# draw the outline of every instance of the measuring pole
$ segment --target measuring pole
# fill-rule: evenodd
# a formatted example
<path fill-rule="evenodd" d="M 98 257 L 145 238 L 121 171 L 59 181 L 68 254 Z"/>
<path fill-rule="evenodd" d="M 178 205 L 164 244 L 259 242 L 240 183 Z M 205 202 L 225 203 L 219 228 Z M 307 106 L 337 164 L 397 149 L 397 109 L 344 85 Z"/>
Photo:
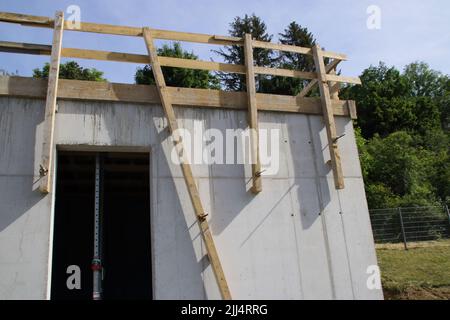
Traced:
<path fill-rule="evenodd" d="M 95 193 L 94 216 L 94 255 L 91 266 L 93 273 L 93 300 L 102 300 L 102 263 L 101 259 L 102 249 L 102 243 L 101 239 L 102 235 L 101 224 L 101 201 L 100 197 L 101 181 L 100 155 L 99 153 L 96 154 L 95 171 Z"/>

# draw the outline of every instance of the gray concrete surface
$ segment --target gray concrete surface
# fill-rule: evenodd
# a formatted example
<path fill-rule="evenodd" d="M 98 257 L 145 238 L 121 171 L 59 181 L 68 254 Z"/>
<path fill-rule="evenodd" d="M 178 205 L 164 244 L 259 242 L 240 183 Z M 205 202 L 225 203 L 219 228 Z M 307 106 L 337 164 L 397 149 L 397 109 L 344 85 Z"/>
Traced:
<path fill-rule="evenodd" d="M 326 162 L 329 158 L 325 128 L 320 116 L 259 112 L 260 128 L 279 128 L 280 168 L 277 174 L 263 177 L 263 191 L 256 196 L 249 192 L 250 165 L 194 165 L 193 169 L 231 292 L 234 299 L 382 299 L 382 290 L 368 290 L 366 283 L 368 266 L 377 264 L 364 189 L 351 120 L 336 116 L 338 134 L 346 133 L 339 141 L 346 189 L 335 191 L 331 169 Z M 220 297 L 195 220 L 180 168 L 169 160 L 171 147 L 161 107 L 133 104 L 60 101 L 56 121 L 55 141 L 60 148 L 79 150 L 130 150 L 150 152 L 151 164 L 151 213 L 152 254 L 154 297 L 158 299 L 214 299 Z M 49 298 L 51 254 L 53 193 L 43 196 L 38 191 L 38 175 L 44 108 L 44 101 L 40 100 L 0 97 L 0 299 L 44 299 Z M 239 111 L 182 108 L 175 110 L 181 127 L 192 128 L 195 120 L 200 120 L 204 128 L 246 128 L 246 113 Z"/>

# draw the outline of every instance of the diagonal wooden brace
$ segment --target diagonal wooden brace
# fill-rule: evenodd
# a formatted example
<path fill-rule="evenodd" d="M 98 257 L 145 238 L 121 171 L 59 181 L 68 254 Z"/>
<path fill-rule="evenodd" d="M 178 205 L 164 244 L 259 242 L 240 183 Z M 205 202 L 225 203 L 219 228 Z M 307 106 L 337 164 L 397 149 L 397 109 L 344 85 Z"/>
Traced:
<path fill-rule="evenodd" d="M 149 55 L 149 61 L 152 66 L 152 70 L 165 114 L 168 120 L 168 126 L 173 138 L 177 153 L 180 157 L 181 167 L 188 191 L 197 219 L 202 237 L 204 241 L 209 259 L 218 284 L 219 289 L 224 300 L 231 300 L 231 295 L 228 286 L 215 245 L 206 217 L 196 183 L 195 183 L 191 167 L 184 151 L 182 140 L 177 131 L 178 127 L 174 111 L 164 78 L 161 67 L 154 44 L 152 33 L 149 28 L 143 28 L 143 35 Z"/>
<path fill-rule="evenodd" d="M 320 92 L 322 105 L 323 117 L 326 128 L 331 163 L 336 189 L 344 189 L 344 182 L 340 156 L 337 143 L 338 141 L 336 130 L 330 93 L 329 85 L 327 81 L 327 76 L 321 47 L 319 45 L 315 45 L 312 49 L 318 78 L 318 84 Z"/>
<path fill-rule="evenodd" d="M 64 21 L 64 13 L 58 11 L 55 16 L 55 20 L 53 38 L 51 53 L 51 59 L 49 71 L 44 124 L 44 129 L 40 168 L 39 172 L 41 177 L 39 188 L 41 192 L 46 193 L 50 192 L 52 185 L 52 174 L 54 145 L 54 132 L 57 94 L 60 62 L 62 41 Z"/>
<path fill-rule="evenodd" d="M 251 191 L 254 193 L 258 193 L 262 191 L 261 172 L 261 167 L 259 149 L 259 135 L 257 110 L 256 91 L 255 76 L 253 60 L 253 53 L 252 38 L 251 34 L 245 34 L 244 43 L 244 48 L 246 72 L 246 86 L 248 101 L 248 121 L 250 132 L 250 147 L 251 153 L 250 157 L 252 165 L 252 186 Z"/>

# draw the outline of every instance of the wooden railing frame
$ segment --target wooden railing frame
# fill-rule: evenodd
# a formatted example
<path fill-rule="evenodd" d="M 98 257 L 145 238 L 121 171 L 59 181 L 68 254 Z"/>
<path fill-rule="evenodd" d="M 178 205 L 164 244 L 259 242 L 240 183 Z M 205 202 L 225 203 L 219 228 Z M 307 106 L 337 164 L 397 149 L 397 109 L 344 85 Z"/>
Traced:
<path fill-rule="evenodd" d="M 339 62 L 347 59 L 346 55 L 324 50 L 318 45 L 309 48 L 254 40 L 250 34 L 246 34 L 244 38 L 172 31 L 165 30 L 83 22 L 79 23 L 79 28 L 73 28 L 71 23 L 64 21 L 63 12 L 57 12 L 54 19 L 46 17 L 0 12 L 0 22 L 18 23 L 25 26 L 54 28 L 52 45 L 0 41 L 0 51 L 6 52 L 45 55 L 51 55 L 50 71 L 47 87 L 42 159 L 40 165 L 41 179 L 40 190 L 45 193 L 51 192 L 51 182 L 52 158 L 55 148 L 53 139 L 57 96 L 58 98 L 58 79 L 60 58 L 65 57 L 134 63 L 151 64 L 156 83 L 156 89 L 168 121 L 168 126 L 179 154 L 183 154 L 183 144 L 176 132 L 178 127 L 173 107 L 173 99 L 183 88 L 171 88 L 166 86 L 161 66 L 246 74 L 248 122 L 251 133 L 252 186 L 251 190 L 256 194 L 262 191 L 261 176 L 261 165 L 259 155 L 258 110 L 263 108 L 256 92 L 255 74 L 310 79 L 310 83 L 293 99 L 307 101 L 305 97 L 316 84 L 320 88 L 321 110 L 326 128 L 331 165 L 336 189 L 344 189 L 344 181 L 334 120 L 336 101 L 340 101 L 338 97 L 339 83 L 361 84 L 359 78 L 336 75 L 336 67 Z M 244 47 L 245 65 L 232 64 L 198 60 L 193 60 L 158 56 L 154 43 L 154 39 L 182 41 L 220 45 L 238 45 Z M 143 37 L 148 51 L 148 55 L 73 48 L 61 48 L 63 30 L 128 36 Z M 232 299 L 221 265 L 207 221 L 198 190 L 189 164 L 181 160 L 181 166 L 192 204 L 195 212 L 222 298 Z M 253 48 L 284 51 L 313 56 L 316 72 L 312 72 L 255 66 L 253 59 Z M 348 113 L 352 118 L 356 116 L 354 102 L 348 101 Z M 117 98 L 105 87 L 105 100 Z M 3 88 L 0 78 L 0 96 L 3 90 L 10 92 L 11 87 Z M 329 65 L 325 66 L 324 57 L 333 59 Z M 80 82 L 70 82 L 82 87 Z M 206 104 L 215 104 L 209 100 Z M 150 86 L 145 87 L 150 90 Z M 267 95 L 273 97 L 277 95 Z"/>

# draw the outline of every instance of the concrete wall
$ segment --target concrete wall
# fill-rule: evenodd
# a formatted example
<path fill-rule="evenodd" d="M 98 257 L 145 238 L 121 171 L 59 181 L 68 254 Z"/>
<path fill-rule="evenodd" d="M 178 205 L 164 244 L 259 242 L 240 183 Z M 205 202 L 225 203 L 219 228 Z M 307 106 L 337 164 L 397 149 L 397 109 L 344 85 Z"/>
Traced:
<path fill-rule="evenodd" d="M 320 116 L 260 112 L 260 128 L 278 128 L 280 132 L 280 169 L 277 174 L 263 177 L 263 191 L 256 196 L 249 192 L 250 167 L 246 165 L 194 165 L 193 170 L 233 298 L 240 299 L 382 299 L 382 290 L 369 290 L 366 285 L 368 266 L 377 264 L 365 195 L 351 121 L 347 118 L 336 117 L 338 134 L 346 133 L 339 141 L 346 189 L 335 191 L 332 173 L 326 162 L 329 158 L 325 129 Z M 58 145 L 76 149 L 94 145 L 97 151 L 109 147 L 132 147 L 151 151 L 151 220 L 154 296 L 158 299 L 208 299 L 220 298 L 194 216 L 180 168 L 170 161 L 171 146 L 160 107 L 133 104 L 59 101 L 55 140 Z M 44 299 L 48 297 L 52 225 L 52 193 L 43 197 L 38 191 L 38 175 L 43 119 L 44 101 L 0 97 L 0 299 Z M 240 111 L 180 108 L 176 110 L 180 127 L 192 128 L 194 120 L 201 120 L 204 128 L 246 128 L 246 113 Z"/>

